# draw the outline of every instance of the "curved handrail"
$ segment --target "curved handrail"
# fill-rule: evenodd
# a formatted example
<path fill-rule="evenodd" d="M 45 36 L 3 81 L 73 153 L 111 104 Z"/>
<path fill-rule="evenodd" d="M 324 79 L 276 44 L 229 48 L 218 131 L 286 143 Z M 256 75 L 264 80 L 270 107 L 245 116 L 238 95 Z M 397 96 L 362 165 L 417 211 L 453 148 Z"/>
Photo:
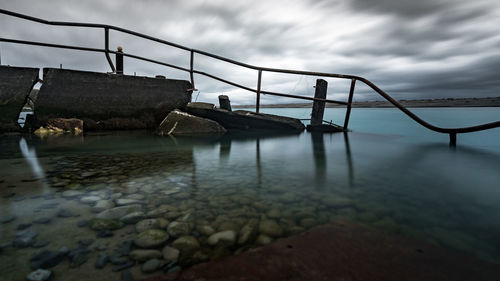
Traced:
<path fill-rule="evenodd" d="M 340 104 L 347 105 L 348 109 L 343 129 L 347 129 L 348 122 L 354 90 L 355 81 L 361 81 L 416 122 L 428 129 L 436 132 L 450 134 L 450 142 L 454 145 L 457 133 L 465 133 L 478 131 L 500 127 L 500 121 L 493 122 L 469 127 L 445 128 L 435 126 L 425 121 L 409 110 L 369 80 L 363 77 L 352 75 L 296 70 L 262 67 L 244 63 L 224 57 L 200 50 L 194 49 L 154 37 L 130 30 L 111 25 L 103 24 L 54 21 L 50 21 L 2 9 L 0 9 L 0 14 L 3 14 L 48 25 L 61 26 L 97 28 L 103 28 L 105 32 L 105 48 L 103 49 L 63 45 L 3 38 L 0 38 L 0 42 L 4 42 L 62 48 L 105 53 L 107 59 L 113 71 L 115 70 L 108 53 L 116 54 L 116 52 L 109 49 L 109 30 L 113 30 L 129 34 L 190 52 L 191 58 L 189 69 L 182 67 L 127 53 L 122 53 L 125 56 L 154 63 L 191 73 L 191 81 L 194 91 L 194 81 L 193 74 L 203 75 L 211 78 L 257 94 L 257 102 L 256 107 L 258 112 L 259 108 L 260 94 L 288 97 L 316 101 L 321 101 Z M 261 78 L 262 72 L 270 72 L 334 78 L 345 79 L 349 79 L 352 81 L 349 96 L 349 101 L 345 102 L 326 99 L 306 97 L 260 90 L 261 86 Z M 250 88 L 205 72 L 194 69 L 194 54 L 202 55 L 239 66 L 259 71 L 257 89 Z"/>

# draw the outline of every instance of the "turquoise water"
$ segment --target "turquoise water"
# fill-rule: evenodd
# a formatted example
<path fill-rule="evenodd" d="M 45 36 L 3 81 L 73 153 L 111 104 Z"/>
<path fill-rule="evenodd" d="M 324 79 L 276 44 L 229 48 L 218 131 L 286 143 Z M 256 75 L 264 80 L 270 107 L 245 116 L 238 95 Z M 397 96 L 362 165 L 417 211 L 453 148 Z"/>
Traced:
<path fill-rule="evenodd" d="M 402 139 L 403 142 L 432 142 L 439 143 L 446 142 L 450 139 L 448 135 L 434 132 L 427 129 L 412 120 L 399 110 L 392 108 L 352 108 L 349 125 L 349 129 L 355 132 L 410 137 Z M 496 121 L 500 120 L 500 108 L 496 107 L 484 108 L 472 108 L 411 108 L 410 110 L 426 121 L 433 125 L 444 127 L 459 127 L 472 126 Z M 475 148 L 483 147 L 489 150 L 493 149 L 497 151 L 500 149 L 500 129 L 496 129 L 458 135 L 458 143 L 464 146 L 471 146 Z M 298 118 L 310 118 L 310 108 L 262 108 L 261 112 L 288 116 Z M 324 120 L 333 122 L 340 125 L 344 125 L 345 109 L 335 108 L 327 108 L 324 116 Z"/>
<path fill-rule="evenodd" d="M 0 224 L 0 275 L 8 280 L 23 280 L 31 270 L 29 259 L 41 249 L 55 251 L 64 246 L 73 249 L 79 247 L 79 240 L 93 240 L 79 265 L 69 257 L 52 268 L 56 280 L 121 280 L 110 263 L 100 270 L 93 267 L 99 254 L 117 255 L 117 250 L 123 242 L 137 240 L 142 232 L 136 223 L 145 219 L 155 219 L 154 228 L 169 234 L 168 239 L 152 248 L 161 252 L 167 244 L 181 251 L 176 264 L 163 256 L 158 258 L 165 263 L 151 274 L 143 272 L 141 260 L 129 269 L 136 278 L 146 277 L 177 266 L 186 267 L 196 263 L 244 251 L 325 223 L 348 219 L 399 234 L 418 238 L 451 249 L 461 251 L 492 262 L 500 262 L 500 129 L 458 136 L 456 149 L 448 147 L 448 136 L 426 131 L 393 109 L 353 109 L 349 133 L 319 135 L 307 133 L 288 135 L 254 135 L 230 134 L 217 138 L 179 138 L 154 136 L 148 132 L 120 132 L 87 134 L 83 136 L 40 139 L 34 136 L 1 136 L 0 169 L 0 217 L 15 216 L 13 220 Z M 473 125 L 500 119 L 500 108 L 454 108 L 450 109 L 412 109 L 416 113 L 433 124 L 447 126 Z M 137 219 L 113 217 L 112 237 L 95 237 L 100 233 L 92 224 L 78 227 L 81 220 L 92 221 L 108 209 L 132 205 Z M 39 233 L 34 241 L 49 241 L 43 248 L 16 247 L 9 243 L 19 236 L 19 225 L 32 223 L 28 228 Z M 261 111 L 307 119 L 309 109 L 265 109 Z M 232 231 L 235 239 L 214 244 L 209 241 L 212 233 Z M 325 119 L 342 124 L 344 111 L 340 109 L 327 109 Z M 198 244 L 187 246 L 177 240 L 187 235 Z M 34 223 L 39 218 L 50 218 L 48 224 Z M 132 254 L 128 253 L 122 257 L 133 260 Z M 136 242 L 131 250 L 142 249 Z M 71 216 L 61 215 L 61 211 L 71 212 Z"/>

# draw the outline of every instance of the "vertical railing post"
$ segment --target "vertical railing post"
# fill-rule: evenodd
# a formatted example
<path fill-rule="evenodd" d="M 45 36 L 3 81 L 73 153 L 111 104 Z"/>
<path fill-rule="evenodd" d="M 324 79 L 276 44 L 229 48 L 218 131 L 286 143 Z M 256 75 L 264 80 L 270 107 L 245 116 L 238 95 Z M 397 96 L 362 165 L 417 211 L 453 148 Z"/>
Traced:
<path fill-rule="evenodd" d="M 351 109 L 353 96 L 356 80 L 357 79 L 353 79 L 352 78 L 351 83 L 349 94 L 347 107 L 345 119 L 343 128 L 344 128 L 345 132 L 347 130 L 350 116 Z"/>
<path fill-rule="evenodd" d="M 194 50 L 191 50 L 190 53 L 190 78 L 192 86 L 193 92 L 196 88 L 195 89 L 194 78 Z"/>
<path fill-rule="evenodd" d="M 449 133 L 450 141 L 449 145 L 453 147 L 457 146 L 456 145 L 456 132 L 451 132 L 453 133 Z"/>
<path fill-rule="evenodd" d="M 117 53 L 116 51 L 115 56 L 116 74 L 124 75 L 124 65 L 123 48 L 120 46 L 117 47 Z"/>
<path fill-rule="evenodd" d="M 108 28 L 104 28 L 105 34 L 105 55 L 108 62 L 112 70 L 112 72 L 114 72 L 116 71 L 112 61 L 109 54 L 109 30 Z"/>
<path fill-rule="evenodd" d="M 260 98 L 261 86 L 262 70 L 259 70 L 258 73 L 257 91 L 256 92 L 256 113 L 259 113 L 260 107 Z"/>

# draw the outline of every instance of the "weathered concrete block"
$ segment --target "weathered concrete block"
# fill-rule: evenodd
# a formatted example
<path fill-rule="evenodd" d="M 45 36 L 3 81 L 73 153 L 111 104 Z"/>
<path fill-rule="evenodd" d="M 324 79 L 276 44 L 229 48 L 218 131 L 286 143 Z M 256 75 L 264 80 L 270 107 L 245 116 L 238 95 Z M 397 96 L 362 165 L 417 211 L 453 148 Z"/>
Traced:
<path fill-rule="evenodd" d="M 156 129 L 169 112 L 176 108 L 184 108 L 191 99 L 191 85 L 188 81 L 156 78 L 141 77 L 60 69 L 44 68 L 44 83 L 41 88 L 35 106 L 35 115 L 39 124 L 44 125 L 49 118 L 76 118 L 84 120 L 84 130 L 117 129 Z"/>
<path fill-rule="evenodd" d="M 170 112 L 163 122 L 160 125 L 157 131 L 159 135 L 189 136 L 212 135 L 220 135 L 226 132 L 225 128 L 216 122 L 211 120 L 195 116 L 178 110 L 173 110 L 175 111 Z"/>
<path fill-rule="evenodd" d="M 9 67 L 11 66 L 0 66 L 0 132 L 18 131 L 21 129 L 17 122 L 21 110 L 26 102 L 26 98 L 30 93 L 31 90 L 38 79 L 39 69 L 37 68 Z"/>

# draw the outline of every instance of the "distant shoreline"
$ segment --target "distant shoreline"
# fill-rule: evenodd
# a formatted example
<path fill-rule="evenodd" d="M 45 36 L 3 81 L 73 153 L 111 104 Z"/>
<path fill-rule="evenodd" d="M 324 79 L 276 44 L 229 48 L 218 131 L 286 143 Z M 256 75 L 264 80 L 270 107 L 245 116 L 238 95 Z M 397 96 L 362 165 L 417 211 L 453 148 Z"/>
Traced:
<path fill-rule="evenodd" d="M 500 107 L 500 97 L 489 97 L 487 98 L 459 98 L 437 99 L 407 100 L 399 100 L 400 103 L 406 107 L 412 108 L 425 107 Z M 363 102 L 352 102 L 352 108 L 386 108 L 395 107 L 387 101 L 365 101 Z M 287 104 L 261 104 L 260 108 L 311 108 L 313 103 L 289 103 Z M 328 108 L 343 108 L 346 106 L 329 103 L 325 106 Z M 232 108 L 255 108 L 255 105 L 233 105 Z"/>

